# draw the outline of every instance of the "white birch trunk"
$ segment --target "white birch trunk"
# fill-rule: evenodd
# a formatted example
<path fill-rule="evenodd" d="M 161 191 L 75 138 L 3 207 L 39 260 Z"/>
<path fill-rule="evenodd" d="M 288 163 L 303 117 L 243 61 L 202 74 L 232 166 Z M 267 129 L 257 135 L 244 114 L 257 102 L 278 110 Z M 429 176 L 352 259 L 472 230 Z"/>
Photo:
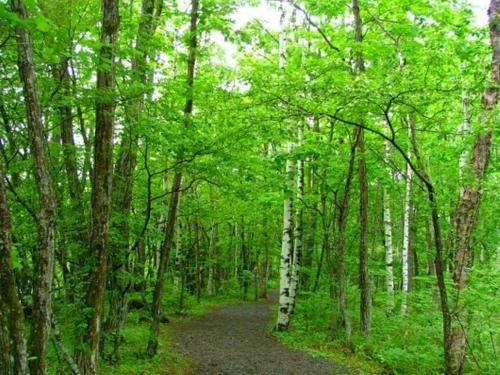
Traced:
<path fill-rule="evenodd" d="M 294 234 L 294 240 L 293 257 L 290 293 L 290 313 L 292 313 L 295 306 L 297 289 L 299 281 L 301 256 L 303 245 L 303 209 L 304 187 L 304 162 L 300 157 L 297 161 L 297 189 L 296 216 L 296 220 Z M 304 139 L 304 128 L 303 124 L 300 124 L 298 130 L 298 143 L 299 147 L 303 145 Z"/>
<path fill-rule="evenodd" d="M 283 210 L 283 227 L 282 244 L 280 262 L 280 284 L 279 305 L 278 318 L 276 328 L 279 330 L 286 330 L 289 324 L 291 303 L 290 298 L 291 281 L 292 241 L 292 204 L 293 176 L 294 164 L 293 160 L 289 158 L 286 163 L 286 177 L 285 194 Z M 292 142 L 288 142 L 286 151 L 290 154 L 293 150 Z"/>
<path fill-rule="evenodd" d="M 294 163 L 288 156 L 286 163 L 286 170 L 283 213 L 283 223 L 282 246 L 280 260 L 280 284 L 278 317 L 276 327 L 277 330 L 287 330 L 290 318 L 290 294 L 292 245 L 292 203 L 293 177 Z M 285 25 L 286 14 L 283 0 L 279 3 L 280 19 L 279 52 L 279 68 L 283 69 L 285 65 L 286 44 Z M 293 146 L 292 142 L 287 142 L 287 151 L 289 157 L 293 150 Z"/>
<path fill-rule="evenodd" d="M 412 204 L 412 193 L 413 171 L 409 164 L 407 164 L 406 177 L 406 193 L 404 213 L 403 233 L 402 256 L 402 281 L 403 299 L 401 309 L 402 314 L 405 315 L 407 311 L 407 294 L 409 290 L 409 283 L 410 271 L 409 258 L 410 236 L 410 223 Z M 407 155 L 411 158 L 411 153 L 409 148 Z"/>
<path fill-rule="evenodd" d="M 394 291 L 394 283 L 393 260 L 393 250 L 392 227 L 392 223 L 390 207 L 390 197 L 388 191 L 384 186 L 383 193 L 383 209 L 384 231 L 386 258 L 385 256 L 386 263 L 387 285 L 387 290 L 391 297 L 391 305 L 393 302 L 392 298 Z M 384 147 L 384 160 L 387 165 L 389 161 L 389 156 L 390 146 L 389 142 L 385 142 Z M 392 181 L 392 173 L 389 167 L 389 174 Z"/>

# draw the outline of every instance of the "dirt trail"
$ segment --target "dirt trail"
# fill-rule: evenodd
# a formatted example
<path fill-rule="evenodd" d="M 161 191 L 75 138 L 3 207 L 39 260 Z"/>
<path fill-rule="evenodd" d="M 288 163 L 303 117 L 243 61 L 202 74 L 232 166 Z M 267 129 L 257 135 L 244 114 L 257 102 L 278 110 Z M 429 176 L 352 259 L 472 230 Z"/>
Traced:
<path fill-rule="evenodd" d="M 348 371 L 333 363 L 323 359 L 313 358 L 305 353 L 288 348 L 277 341 L 269 332 L 269 323 L 271 319 L 271 303 L 261 302 L 220 306 L 200 317 L 174 328 L 175 348 L 193 361 L 194 367 L 190 374 L 195 375 L 317 375 L 348 374 Z"/>

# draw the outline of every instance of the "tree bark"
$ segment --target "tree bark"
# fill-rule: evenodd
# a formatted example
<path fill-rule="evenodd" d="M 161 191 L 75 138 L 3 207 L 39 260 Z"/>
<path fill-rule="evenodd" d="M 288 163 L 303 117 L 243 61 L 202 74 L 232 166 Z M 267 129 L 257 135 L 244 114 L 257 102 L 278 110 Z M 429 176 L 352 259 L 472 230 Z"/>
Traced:
<path fill-rule="evenodd" d="M 482 192 L 481 185 L 488 165 L 493 132 L 493 128 L 498 122 L 497 108 L 500 79 L 500 0 L 491 0 L 488 12 L 489 16 L 490 38 L 492 49 L 491 78 L 492 83 L 484 92 L 482 106 L 482 120 L 484 127 L 478 135 L 475 142 L 470 161 L 470 176 L 462 187 L 459 201 L 456 210 L 455 218 L 456 238 L 455 247 L 456 251 L 453 278 L 455 297 L 452 316 L 453 317 L 451 337 L 451 365 L 453 373 L 458 374 L 463 373 L 467 350 L 467 335 L 469 312 L 463 301 L 461 294 L 467 290 L 472 263 L 471 238 L 477 223 Z"/>
<path fill-rule="evenodd" d="M 297 290 L 299 283 L 301 261 L 303 246 L 303 232 L 304 210 L 303 206 L 304 204 L 304 162 L 300 156 L 297 162 L 297 183 L 295 221 L 292 263 L 292 272 L 290 286 L 290 313 L 292 313 L 295 307 Z M 304 140 L 304 129 L 303 124 L 299 124 L 298 133 L 298 145 L 299 147 L 303 146 Z"/>
<path fill-rule="evenodd" d="M 366 173 L 365 148 L 364 131 L 360 127 L 358 142 L 358 146 L 359 150 L 358 161 L 360 192 L 360 237 L 359 260 L 359 277 L 360 299 L 360 322 L 362 335 L 366 335 L 370 332 L 371 316 L 371 309 L 370 290 L 368 270 L 368 187 Z M 362 29 L 363 24 L 360 11 L 358 0 L 353 0 L 352 5 L 355 27 L 355 39 L 360 45 L 363 40 Z M 363 55 L 361 51 L 356 54 L 356 65 L 357 73 L 361 74 L 365 71 Z"/>
<path fill-rule="evenodd" d="M 345 180 L 343 195 L 338 205 L 337 226 L 338 233 L 336 240 L 337 270 L 338 294 L 338 306 L 340 314 L 340 318 L 344 328 L 346 341 L 350 346 L 352 339 L 352 328 L 348 310 L 347 285 L 347 279 L 345 273 L 345 241 L 348 215 L 351 185 L 354 173 L 354 165 L 356 153 L 361 132 L 359 127 L 355 132 L 355 138 L 351 146 L 348 168 Z"/>
<path fill-rule="evenodd" d="M 27 374 L 27 357 L 26 346 L 24 336 L 24 312 L 18 296 L 11 253 L 12 249 L 12 233 L 11 222 L 4 180 L 5 174 L 3 167 L 3 163 L 0 159 L 0 286 L 0 313 L 3 317 L 0 335 L 6 344 L 6 348 L 2 347 L 1 358 L 7 358 L 6 362 L 0 360 L 0 365 L 4 362 L 6 374 L 10 374 L 10 369 L 17 374 Z M 13 358 L 13 368 L 11 368 L 10 357 L 12 352 Z M 6 325 L 2 326 L 5 321 Z"/>
<path fill-rule="evenodd" d="M 126 116 L 125 130 L 121 140 L 121 145 L 113 179 L 113 210 L 116 214 L 111 222 L 117 233 L 116 239 L 111 241 L 110 248 L 111 277 L 110 284 L 110 308 L 106 328 L 113 338 L 113 348 L 111 358 L 111 363 L 116 363 L 119 359 L 119 347 L 123 341 L 122 330 L 127 314 L 128 292 L 131 286 L 127 276 L 130 271 L 127 266 L 130 254 L 129 220 L 131 211 L 134 181 L 134 172 L 137 161 L 137 143 L 139 134 L 141 115 L 144 109 L 144 104 L 149 76 L 146 66 L 149 53 L 147 46 L 148 41 L 155 33 L 156 19 L 160 16 L 162 0 L 142 0 L 141 19 L 139 23 L 135 47 L 136 55 L 132 58 L 131 71 L 131 85 L 138 85 L 139 94 L 134 94 L 125 110 Z"/>
<path fill-rule="evenodd" d="M 112 183 L 113 159 L 113 140 L 115 101 L 114 95 L 115 87 L 115 48 L 119 26 L 119 0 L 102 0 L 102 22 L 100 40 L 101 44 L 98 54 L 96 102 L 96 112 L 94 146 L 94 166 L 92 184 L 91 207 L 91 228 L 89 242 L 89 258 L 91 269 L 85 299 L 85 303 L 89 312 L 86 318 L 86 325 L 82 347 L 77 352 L 77 363 L 84 374 L 98 374 L 99 348 L 101 333 L 101 321 L 103 312 L 105 287 L 107 276 L 107 266 Z"/>
<path fill-rule="evenodd" d="M 56 205 L 56 198 L 49 166 L 44 131 L 43 116 L 38 95 L 35 67 L 33 57 L 33 48 L 31 34 L 20 23 L 15 28 L 18 53 L 18 61 L 19 71 L 22 83 L 28 120 L 28 133 L 33 161 L 34 175 L 39 197 L 40 207 L 37 216 L 37 225 L 38 243 L 34 254 L 33 311 L 29 349 L 32 359 L 29 364 L 31 375 L 46 374 L 47 370 L 47 351 L 50 328 L 51 306 L 51 294 L 54 269 L 55 233 Z M 22 0 L 11 0 L 12 10 L 23 20 L 28 18 L 27 12 Z"/>
<path fill-rule="evenodd" d="M 358 161 L 359 174 L 360 192 L 360 237 L 359 260 L 359 276 L 360 298 L 360 317 L 361 331 L 362 335 L 368 335 L 370 331 L 371 321 L 371 305 L 370 284 L 368 270 L 368 186 L 366 174 L 365 148 L 363 132 L 361 132 L 358 145 L 360 155 Z"/>
<path fill-rule="evenodd" d="M 181 279 L 182 277 L 182 272 L 181 268 L 184 262 L 183 245 L 183 236 L 182 229 L 183 231 L 180 215 L 180 211 L 182 194 L 181 191 L 178 200 L 177 214 L 175 234 L 176 246 L 175 258 L 174 275 L 173 281 L 176 288 L 182 287 Z M 182 187 L 182 180 L 180 186 Z"/>
<path fill-rule="evenodd" d="M 217 252 L 218 230 L 218 226 L 217 222 L 212 224 L 211 233 L 209 247 L 209 252 L 207 262 L 208 260 L 208 270 L 207 291 L 209 296 L 212 296 L 216 294 L 215 279 L 215 269 L 217 262 Z"/>
<path fill-rule="evenodd" d="M 64 228 L 66 233 L 62 234 L 61 244 L 57 256 L 62 269 L 65 280 L 70 286 L 67 294 L 71 302 L 78 293 L 76 290 L 79 284 L 76 282 L 82 275 L 82 267 L 86 246 L 88 245 L 87 232 L 88 231 L 83 198 L 83 185 L 78 176 L 78 168 L 76 147 L 74 139 L 72 106 L 70 102 L 71 94 L 71 79 L 69 69 L 69 58 L 64 56 L 55 68 L 55 77 L 59 83 L 61 95 L 57 110 L 59 114 L 60 128 L 63 157 L 63 162 L 66 173 L 69 195 L 71 203 L 71 214 L 64 217 L 64 221 L 68 227 Z M 71 242 L 72 248 L 71 254 L 63 247 L 67 242 Z"/>
<path fill-rule="evenodd" d="M 411 221 L 413 206 L 412 194 L 413 186 L 413 171 L 410 165 L 407 163 L 406 174 L 406 191 L 404 213 L 403 234 L 402 257 L 402 284 L 403 298 L 401 308 L 401 312 L 404 316 L 407 312 L 407 294 L 410 289 L 410 233 Z M 409 129 L 409 135 L 411 138 L 410 122 L 412 119 L 408 115 Z M 408 152 L 408 157 L 411 157 L 409 150 Z"/>
<path fill-rule="evenodd" d="M 387 290 L 390 296 L 391 302 L 391 308 L 393 305 L 394 283 L 393 260 L 393 249 L 392 226 L 392 222 L 390 204 L 390 194 L 384 186 L 383 193 L 383 203 L 384 207 L 383 210 L 384 232 L 385 257 L 386 271 L 387 276 L 386 277 Z M 387 165 L 389 161 L 389 154 L 390 146 L 387 141 L 384 145 L 384 159 Z M 392 173 L 389 168 L 389 173 L 392 182 Z"/>
<path fill-rule="evenodd" d="M 277 330 L 287 330 L 289 325 L 291 304 L 290 295 L 290 289 L 292 257 L 292 203 L 293 181 L 293 176 L 294 164 L 293 160 L 289 157 L 286 162 L 286 172 L 284 193 L 283 214 L 283 229 L 280 262 L 280 279 L 279 306 L 278 317 L 276 327 Z M 288 154 L 291 154 L 293 147 L 291 142 L 288 142 L 287 149 Z"/>

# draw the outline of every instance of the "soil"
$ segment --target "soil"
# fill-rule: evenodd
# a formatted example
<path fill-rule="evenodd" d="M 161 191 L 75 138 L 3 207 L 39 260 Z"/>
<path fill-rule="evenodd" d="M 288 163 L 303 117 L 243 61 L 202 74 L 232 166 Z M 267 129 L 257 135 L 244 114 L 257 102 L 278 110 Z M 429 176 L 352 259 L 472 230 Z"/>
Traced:
<path fill-rule="evenodd" d="M 199 317 L 181 325 L 174 327 L 174 340 L 176 349 L 191 360 L 193 364 L 189 375 L 316 375 L 349 374 L 347 370 L 336 364 L 324 359 L 314 358 L 305 353 L 286 347 L 271 335 L 272 303 L 268 301 L 233 305 L 222 305 Z M 272 299 L 277 299 L 273 294 Z"/>

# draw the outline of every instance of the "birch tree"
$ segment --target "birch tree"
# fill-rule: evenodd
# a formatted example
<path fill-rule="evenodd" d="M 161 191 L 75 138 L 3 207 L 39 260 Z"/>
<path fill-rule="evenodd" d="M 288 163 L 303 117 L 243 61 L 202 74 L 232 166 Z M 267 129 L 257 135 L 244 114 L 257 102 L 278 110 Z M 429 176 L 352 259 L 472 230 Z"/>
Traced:
<path fill-rule="evenodd" d="M 406 174 L 405 203 L 404 209 L 403 230 L 402 255 L 402 283 L 403 299 L 401 307 L 401 312 L 404 316 L 407 312 L 407 299 L 406 295 L 410 289 L 410 259 L 409 255 L 410 249 L 410 236 L 411 214 L 413 207 L 412 199 L 413 179 L 413 171 L 410 165 L 407 163 Z M 407 152 L 408 157 L 411 157 L 410 152 Z M 410 128 L 408 128 L 408 132 L 410 135 Z M 408 122 L 412 120 L 408 118 Z"/>
<path fill-rule="evenodd" d="M 293 150 L 293 143 L 288 140 L 286 148 L 287 155 L 285 175 L 283 210 L 283 228 L 281 244 L 280 266 L 279 273 L 280 277 L 279 284 L 279 307 L 276 328 L 278 330 L 287 330 L 290 322 L 291 304 L 291 300 L 290 296 L 291 290 L 291 281 L 293 249 L 292 200 L 294 181 L 294 163 L 291 157 Z M 283 70 L 285 65 L 286 55 L 286 12 L 283 1 L 280 1 L 279 9 L 280 15 L 279 56 L 279 69 Z"/>
<path fill-rule="evenodd" d="M 383 211 L 384 233 L 385 255 L 385 263 L 387 276 L 386 279 L 387 290 L 391 299 L 391 307 L 393 303 L 394 285 L 393 258 L 393 249 L 392 226 L 390 199 L 389 192 L 385 186 L 383 189 Z M 389 160 L 390 144 L 386 140 L 384 143 L 384 161 L 386 165 L 389 165 Z M 390 180 L 392 181 L 392 172 L 389 166 L 388 168 Z"/>
<path fill-rule="evenodd" d="M 303 207 L 304 203 L 304 161 L 300 156 L 297 162 L 297 183 L 295 222 L 293 245 L 290 286 L 290 313 L 292 313 L 296 303 L 296 296 L 299 283 L 301 261 L 303 245 L 303 223 L 304 211 Z M 300 148 L 304 143 L 304 125 L 301 123 L 298 128 L 298 147 Z"/>

